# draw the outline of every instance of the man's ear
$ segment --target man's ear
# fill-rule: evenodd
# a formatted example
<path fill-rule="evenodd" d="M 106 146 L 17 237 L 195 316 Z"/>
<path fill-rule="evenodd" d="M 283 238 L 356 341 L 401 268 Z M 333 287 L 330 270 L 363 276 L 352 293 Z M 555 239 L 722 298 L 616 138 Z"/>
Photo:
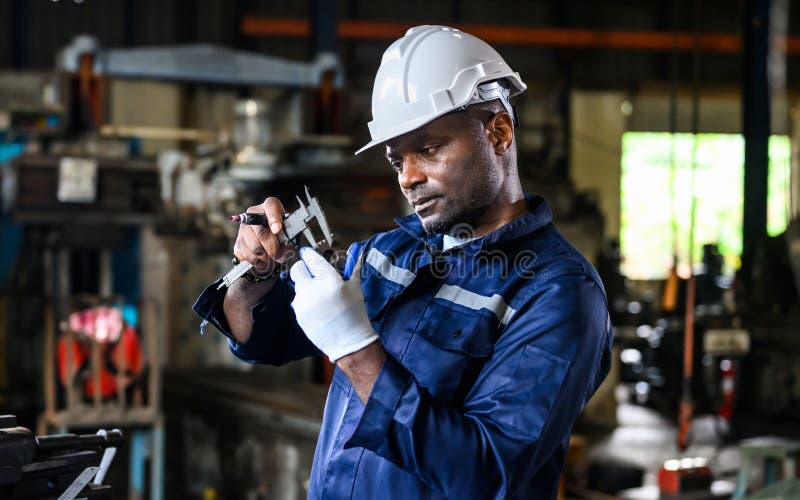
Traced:
<path fill-rule="evenodd" d="M 490 134 L 490 140 L 494 146 L 495 154 L 499 156 L 504 154 L 512 147 L 514 136 L 514 127 L 513 120 L 509 114 L 505 111 L 500 111 L 493 116 L 489 121 L 486 127 Z"/>

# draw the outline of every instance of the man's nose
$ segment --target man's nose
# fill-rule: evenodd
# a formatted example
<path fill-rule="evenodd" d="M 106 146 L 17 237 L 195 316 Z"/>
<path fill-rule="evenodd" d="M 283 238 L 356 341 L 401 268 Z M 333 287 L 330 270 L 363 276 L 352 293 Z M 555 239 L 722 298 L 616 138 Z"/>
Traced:
<path fill-rule="evenodd" d="M 403 167 L 399 177 L 399 183 L 401 188 L 406 189 L 411 189 L 418 184 L 425 182 L 426 177 L 422 168 L 414 160 L 404 160 Z"/>

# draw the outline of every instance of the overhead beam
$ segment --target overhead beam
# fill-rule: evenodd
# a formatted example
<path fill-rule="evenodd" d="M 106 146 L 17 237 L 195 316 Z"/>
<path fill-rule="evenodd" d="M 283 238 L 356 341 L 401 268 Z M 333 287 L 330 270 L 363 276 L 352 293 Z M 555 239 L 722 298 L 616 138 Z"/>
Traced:
<path fill-rule="evenodd" d="M 597 30 L 574 28 L 552 28 L 455 23 L 454 27 L 479 37 L 491 44 L 518 45 L 596 50 L 601 49 L 652 51 L 678 51 L 689 52 L 695 49 L 694 34 L 686 32 L 676 33 L 655 31 Z M 250 37 L 281 37 L 306 38 L 312 35 L 311 24 L 308 19 L 296 18 L 270 18 L 246 15 L 242 19 L 240 27 L 242 35 Z M 364 40 L 393 40 L 403 35 L 412 23 L 351 20 L 339 20 L 337 27 L 339 39 Z M 703 52 L 738 54 L 743 50 L 739 34 L 707 33 L 701 35 L 697 46 Z M 788 37 L 785 49 L 790 54 L 800 54 L 800 37 Z"/>

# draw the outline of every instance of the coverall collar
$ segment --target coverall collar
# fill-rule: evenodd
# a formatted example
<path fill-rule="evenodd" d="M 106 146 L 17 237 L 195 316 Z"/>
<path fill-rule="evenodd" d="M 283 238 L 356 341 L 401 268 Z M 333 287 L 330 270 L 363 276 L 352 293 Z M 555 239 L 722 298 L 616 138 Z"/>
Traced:
<path fill-rule="evenodd" d="M 492 232 L 465 245 L 464 249 L 478 251 L 482 249 L 494 247 L 502 243 L 528 235 L 541 228 L 552 221 L 552 211 L 547 203 L 540 195 L 524 194 L 528 209 L 527 213 Z M 442 234 L 428 235 L 424 230 L 421 222 L 416 214 L 411 214 L 406 216 L 394 219 L 396 223 L 408 234 L 428 246 L 434 246 L 438 249 L 442 249 Z"/>

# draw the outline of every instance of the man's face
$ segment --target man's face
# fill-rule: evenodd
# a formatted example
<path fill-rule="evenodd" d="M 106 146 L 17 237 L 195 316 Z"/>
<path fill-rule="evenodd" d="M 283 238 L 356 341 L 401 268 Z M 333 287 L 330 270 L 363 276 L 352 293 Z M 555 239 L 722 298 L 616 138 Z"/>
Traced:
<path fill-rule="evenodd" d="M 493 203 L 504 180 L 504 174 L 496 158 L 484 123 L 493 116 L 490 112 L 478 110 L 447 114 L 416 130 L 387 142 L 386 147 L 386 157 L 397 174 L 402 192 L 412 206 L 427 234 L 444 233 L 456 224 L 465 223 L 473 225 L 487 207 Z"/>

